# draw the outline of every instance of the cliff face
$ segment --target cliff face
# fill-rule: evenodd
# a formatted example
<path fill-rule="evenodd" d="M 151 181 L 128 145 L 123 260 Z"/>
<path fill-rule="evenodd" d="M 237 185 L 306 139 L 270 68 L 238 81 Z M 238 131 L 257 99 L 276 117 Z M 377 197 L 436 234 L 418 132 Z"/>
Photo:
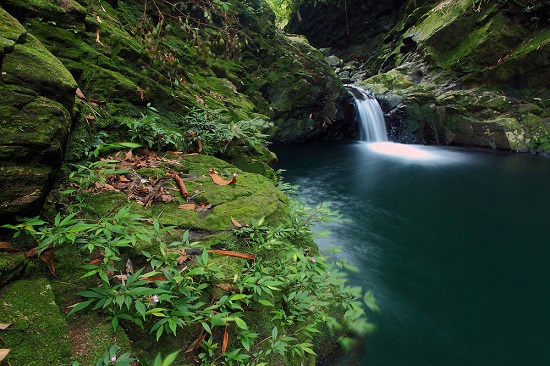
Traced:
<path fill-rule="evenodd" d="M 48 190 L 52 186 L 56 171 L 60 168 L 70 130 L 76 83 L 72 76 L 57 58 L 53 55 L 13 17 L 0 7 L 0 55 L 1 65 L 0 102 L 0 159 L 2 163 L 0 167 L 0 218 L 18 213 L 37 212 Z"/>
<path fill-rule="evenodd" d="M 364 1 L 329 2 L 318 6 L 302 6 L 289 24 L 289 31 L 306 34 L 316 47 L 331 47 L 336 54 L 346 60 L 358 62 L 364 76 L 356 83 L 373 91 L 381 101 L 392 130 L 393 140 L 425 143 L 470 145 L 508 150 L 530 151 L 547 151 L 550 147 L 550 121 L 548 81 L 550 77 L 550 1 L 506 0 L 491 2 L 478 0 L 440 1 L 417 1 L 406 2 L 395 1 L 382 4 L 378 2 Z M 340 30 L 317 36 L 319 25 L 327 22 Z"/>
<path fill-rule="evenodd" d="M 342 85 L 317 49 L 298 37 L 288 37 L 274 27 L 274 14 L 264 1 L 236 1 L 206 5 L 181 4 L 172 6 L 167 2 L 159 2 L 157 8 L 142 0 L 92 2 L 81 0 L 48 1 L 5 0 L 0 7 L 0 66 L 2 71 L 0 89 L 0 124 L 4 133 L 0 137 L 0 156 L 5 163 L 0 169 L 0 215 L 35 214 L 50 188 L 63 159 L 78 161 L 99 142 L 108 143 L 136 139 L 162 140 L 156 148 L 179 148 L 191 153 L 197 149 L 197 139 L 202 139 L 204 148 L 245 170 L 270 175 L 268 164 L 273 162 L 273 155 L 264 147 L 241 138 L 241 131 L 260 130 L 275 141 L 299 141 L 325 134 L 337 118 L 335 108 L 343 93 Z M 207 146 L 208 139 L 224 133 L 235 137 L 225 146 Z"/>

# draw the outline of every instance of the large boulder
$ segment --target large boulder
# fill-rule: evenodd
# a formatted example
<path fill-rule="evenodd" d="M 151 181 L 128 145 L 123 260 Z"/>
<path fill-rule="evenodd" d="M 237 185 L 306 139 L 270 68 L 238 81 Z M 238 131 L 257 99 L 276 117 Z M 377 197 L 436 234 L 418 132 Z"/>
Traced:
<path fill-rule="evenodd" d="M 3 163 L 0 167 L 0 218 L 32 214 L 40 207 L 54 180 L 55 175 L 61 164 L 71 125 L 71 114 L 74 103 L 76 83 L 73 77 L 58 59 L 53 55 L 13 17 L 0 7 L 1 76 L 0 91 L 0 159 Z"/>

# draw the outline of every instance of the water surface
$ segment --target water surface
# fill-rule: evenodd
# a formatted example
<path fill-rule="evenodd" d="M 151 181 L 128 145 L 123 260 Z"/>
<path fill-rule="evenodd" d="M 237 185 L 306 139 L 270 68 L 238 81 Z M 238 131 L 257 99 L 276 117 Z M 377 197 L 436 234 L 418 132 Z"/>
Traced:
<path fill-rule="evenodd" d="M 359 356 L 350 356 L 340 361 L 339 365 L 500 365 L 550 365 L 550 182 L 550 159 L 521 155 L 441 147 L 413 147 L 388 143 L 374 144 L 354 142 L 341 144 L 311 144 L 274 147 L 280 161 L 277 167 L 288 171 L 284 174 L 286 182 L 300 185 L 300 196 L 312 205 L 329 200 L 350 222 L 328 225 L 332 235 L 316 241 L 321 247 L 340 246 L 342 250 L 339 256 L 347 259 L 362 271 L 353 276 L 353 281 L 374 292 L 382 312 L 371 317 L 379 329 L 365 340 L 364 352 Z"/>

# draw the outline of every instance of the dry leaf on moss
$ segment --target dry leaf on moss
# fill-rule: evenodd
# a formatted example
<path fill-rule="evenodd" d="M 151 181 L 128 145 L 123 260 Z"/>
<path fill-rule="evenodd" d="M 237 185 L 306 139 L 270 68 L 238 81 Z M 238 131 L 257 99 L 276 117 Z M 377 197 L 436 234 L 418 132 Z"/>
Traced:
<path fill-rule="evenodd" d="M 179 205 L 178 208 L 191 211 L 195 211 L 196 207 L 196 204 L 192 203 L 191 204 L 187 204 Z"/>
<path fill-rule="evenodd" d="M 205 212 L 213 206 L 211 203 L 202 202 L 197 205 L 196 206 L 195 211 L 198 212 Z"/>
<path fill-rule="evenodd" d="M 55 252 L 51 248 L 44 251 L 40 254 L 40 258 L 48 267 L 52 275 L 55 275 L 54 253 Z"/>
<path fill-rule="evenodd" d="M 235 218 L 231 217 L 231 220 L 234 226 L 238 227 L 236 228 L 241 228 L 242 226 Z"/>
<path fill-rule="evenodd" d="M 10 349 L 0 349 L 0 361 L 4 360 L 6 356 L 7 356 L 10 351 Z"/>
<path fill-rule="evenodd" d="M 236 183 L 237 178 L 235 178 L 239 175 L 236 173 L 233 174 L 233 178 L 230 180 L 225 180 L 215 173 L 214 168 L 212 168 L 209 174 L 215 184 L 224 186 L 225 185 L 233 184 Z"/>
<path fill-rule="evenodd" d="M 13 251 L 17 251 L 9 242 L 5 242 L 1 241 L 0 244 L 0 251 L 8 251 L 12 252 Z"/>

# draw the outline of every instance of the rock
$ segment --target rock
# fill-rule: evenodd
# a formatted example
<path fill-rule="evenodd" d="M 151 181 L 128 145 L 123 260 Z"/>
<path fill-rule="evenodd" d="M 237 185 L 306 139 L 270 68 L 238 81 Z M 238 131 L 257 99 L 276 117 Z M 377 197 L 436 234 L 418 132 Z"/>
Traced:
<path fill-rule="evenodd" d="M 327 57 L 331 55 L 332 51 L 332 49 L 330 48 L 320 48 L 319 50 L 323 55 L 323 56 Z"/>
<path fill-rule="evenodd" d="M 28 263 L 28 259 L 22 254 L 4 253 L 0 253 L 0 289 L 5 286 L 10 282 L 22 276 L 25 272 Z"/>
<path fill-rule="evenodd" d="M 13 331 L 3 332 L 2 338 L 11 350 L 6 360 L 13 365 L 44 365 L 71 364 L 71 352 L 68 334 L 67 325 L 57 306 L 51 285 L 47 279 L 39 277 L 31 279 L 21 279 L 5 287 L 0 290 L 0 311 L 3 323 L 12 323 L 11 327 L 23 329 L 27 331 Z"/>
<path fill-rule="evenodd" d="M 350 75 L 350 72 L 348 71 L 343 71 L 339 73 L 338 74 L 339 78 L 342 79 L 349 79 Z"/>
<path fill-rule="evenodd" d="M 550 136 L 550 113 L 544 103 L 535 100 L 537 112 L 534 118 L 519 111 L 535 96 L 542 100 L 550 98 L 547 81 L 550 77 L 550 33 L 548 29 L 550 9 L 549 1 L 533 2 L 503 1 L 498 2 L 478 1 L 475 5 L 463 2 L 417 0 L 412 2 L 400 0 L 385 2 L 349 0 L 346 9 L 324 2 L 301 4 L 299 8 L 300 19 L 295 13 L 289 23 L 287 30 L 306 35 L 314 45 L 333 48 L 343 59 L 357 61 L 362 65 L 361 73 L 344 67 L 336 73 L 347 78 L 343 71 L 350 71 L 350 80 L 374 92 L 381 101 L 394 127 L 389 129 L 399 141 L 413 141 L 424 143 L 473 145 L 499 149 L 543 152 L 550 148 L 549 139 L 542 136 Z M 346 23 L 336 21 L 345 18 Z"/>
<path fill-rule="evenodd" d="M 13 42 L 3 49 L 4 55 L 0 68 L 3 83 L 0 87 L 0 126 L 3 133 L 0 136 L 0 157 L 4 163 L 0 166 L 0 217 L 12 218 L 16 215 L 35 215 L 46 197 L 61 164 L 71 126 L 71 113 L 74 105 L 76 82 L 67 69 L 32 35 L 27 33 L 18 21 L 9 15 L 4 9 L 0 8 L 0 16 L 2 20 L 0 28 L 0 37 Z"/>
<path fill-rule="evenodd" d="M 341 67 L 343 66 L 343 62 L 341 59 L 334 55 L 329 55 L 331 56 L 326 57 L 326 59 L 328 63 L 331 67 Z"/>

